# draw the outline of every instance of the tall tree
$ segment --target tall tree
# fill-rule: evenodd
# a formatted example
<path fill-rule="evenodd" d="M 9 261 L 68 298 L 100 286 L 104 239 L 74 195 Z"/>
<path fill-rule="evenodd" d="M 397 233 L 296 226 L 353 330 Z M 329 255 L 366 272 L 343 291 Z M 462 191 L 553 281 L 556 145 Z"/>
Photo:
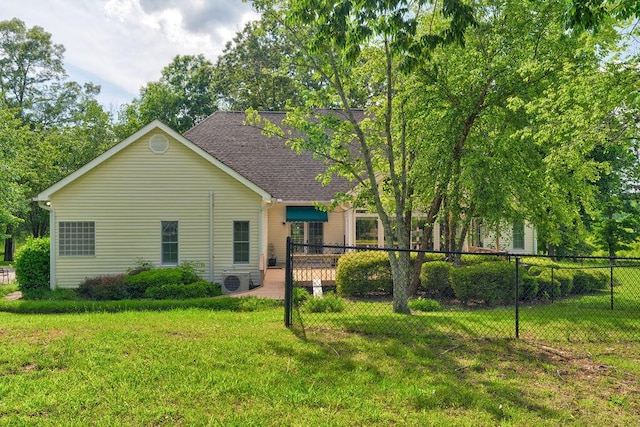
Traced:
<path fill-rule="evenodd" d="M 205 118 L 217 109 L 217 104 L 213 89 L 213 64 L 202 55 L 178 55 L 162 71 L 160 80 L 156 82 L 150 82 L 140 90 L 140 97 L 136 99 L 129 105 L 124 106 L 120 113 L 118 135 L 124 138 L 140 127 L 157 118 L 181 133 L 187 130 L 199 121 Z"/>
<path fill-rule="evenodd" d="M 35 26 L 31 28 L 27 28 L 24 22 L 15 18 L 10 20 L 0 22 L 0 93 L 8 107 L 19 107 L 19 112 L 24 120 L 30 120 L 37 103 L 48 98 L 47 93 L 51 85 L 62 81 L 66 76 L 62 61 L 64 50 L 63 45 L 52 44 L 51 35 L 41 27 Z"/>
<path fill-rule="evenodd" d="M 429 2 L 387 1 L 372 0 L 356 3 L 336 1 L 291 0 L 277 5 L 259 3 L 271 17 L 282 23 L 296 41 L 304 59 L 305 68 L 312 71 L 320 89 L 306 96 L 305 105 L 288 113 L 284 124 L 303 133 L 307 138 L 297 138 L 265 123 L 266 130 L 289 138 L 292 148 L 299 151 L 310 151 L 329 162 L 325 180 L 335 174 L 347 177 L 359 183 L 359 191 L 370 200 L 382 222 L 387 245 L 405 249 L 409 248 L 414 195 L 409 177 L 415 155 L 414 144 L 407 139 L 407 120 L 402 99 L 397 96 L 405 75 L 418 64 L 427 60 L 433 48 L 444 43 L 460 40 L 466 27 L 472 22 L 471 9 L 460 1 L 448 1 L 442 5 Z M 405 251 L 389 252 L 393 281 L 393 307 L 395 312 L 408 314 L 409 253 Z M 430 13 L 435 9 L 445 18 L 438 28 L 418 28 L 422 14 Z M 354 109 L 353 102 L 365 88 L 365 117 Z M 318 107 L 337 107 L 341 112 L 326 114 L 315 114 Z M 250 122 L 259 123 L 260 118 L 250 114 Z"/>
<path fill-rule="evenodd" d="M 97 155 L 115 142 L 111 130 L 110 117 L 94 99 L 101 87 L 89 83 L 82 85 L 68 80 L 63 64 L 64 47 L 53 43 L 50 34 L 40 27 L 27 28 L 22 20 L 14 19 L 0 22 L 0 93 L 4 119 L 11 113 L 21 125 L 17 126 L 13 121 L 8 120 L 0 138 L 11 138 L 11 162 L 7 163 L 5 170 L 10 172 L 3 176 L 6 186 L 0 202 L 4 207 L 14 209 L 10 217 L 0 214 L 0 228 L 7 236 L 5 240 L 5 260 L 13 260 L 13 235 L 18 232 L 17 223 L 36 236 L 46 233 L 48 229 L 48 214 L 30 201 L 37 193 Z M 28 134 L 19 133 L 20 137 L 11 137 L 10 129 L 23 129 L 22 125 L 29 128 Z"/>
<path fill-rule="evenodd" d="M 227 43 L 223 52 L 216 62 L 214 84 L 220 107 L 226 109 L 243 111 L 250 107 L 257 110 L 274 111 L 283 110 L 287 105 L 298 106 L 303 103 L 303 95 L 310 90 L 316 90 L 317 86 L 308 71 L 295 66 L 299 52 L 289 33 L 276 21 L 270 20 L 268 13 L 260 20 L 247 23 L 242 31 L 236 34 L 233 40 Z"/>

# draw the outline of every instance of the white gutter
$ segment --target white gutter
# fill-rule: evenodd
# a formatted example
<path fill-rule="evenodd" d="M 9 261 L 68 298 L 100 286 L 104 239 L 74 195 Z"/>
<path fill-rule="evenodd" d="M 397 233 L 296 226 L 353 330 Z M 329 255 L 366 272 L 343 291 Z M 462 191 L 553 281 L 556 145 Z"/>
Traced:
<path fill-rule="evenodd" d="M 209 195 L 209 282 L 214 282 L 214 247 L 213 243 L 214 235 L 214 192 L 210 190 Z"/>

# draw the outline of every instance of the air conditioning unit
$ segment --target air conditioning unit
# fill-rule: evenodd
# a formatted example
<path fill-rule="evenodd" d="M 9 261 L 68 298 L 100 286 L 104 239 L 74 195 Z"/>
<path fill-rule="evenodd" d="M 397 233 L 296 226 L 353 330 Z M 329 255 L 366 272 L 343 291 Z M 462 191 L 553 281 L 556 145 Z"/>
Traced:
<path fill-rule="evenodd" d="M 225 294 L 227 294 L 248 291 L 250 288 L 251 279 L 250 277 L 250 273 L 246 272 L 225 272 L 223 278 L 222 289 Z"/>

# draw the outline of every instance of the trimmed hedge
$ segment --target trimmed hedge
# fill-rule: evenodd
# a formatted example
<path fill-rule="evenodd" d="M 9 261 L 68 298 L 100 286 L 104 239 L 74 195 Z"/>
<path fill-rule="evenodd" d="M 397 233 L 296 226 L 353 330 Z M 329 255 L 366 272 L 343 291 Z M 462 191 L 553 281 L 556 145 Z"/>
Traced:
<path fill-rule="evenodd" d="M 461 268 L 455 268 L 451 270 L 452 286 L 456 297 L 465 304 L 472 302 L 483 303 L 490 306 L 509 304 L 514 301 L 514 266 L 505 260 L 501 262 L 492 262 L 482 263 Z"/>
<path fill-rule="evenodd" d="M 538 294 L 539 297 L 545 299 L 556 299 L 562 295 L 561 284 L 557 277 L 556 272 L 554 272 L 554 277 L 552 281 L 550 268 L 546 270 L 537 275 L 539 289 Z"/>
<path fill-rule="evenodd" d="M 461 264 L 463 266 L 468 266 L 487 263 L 490 262 L 496 262 L 505 261 L 502 255 L 488 255 L 462 254 L 460 258 Z"/>
<path fill-rule="evenodd" d="M 5 312 L 29 314 L 38 314 L 103 312 L 112 313 L 130 311 L 163 311 L 179 309 L 202 309 L 218 311 L 225 310 L 239 312 L 248 312 L 268 309 L 282 306 L 281 301 L 251 297 L 234 298 L 230 297 L 181 300 L 153 300 L 149 299 L 139 300 L 99 301 L 0 301 L 0 311 Z"/>
<path fill-rule="evenodd" d="M 393 288 L 391 269 L 388 254 L 382 251 L 362 251 L 345 254 L 339 260 L 336 272 L 336 288 L 339 295 L 346 296 L 361 296 L 376 292 L 391 293 Z"/>
<path fill-rule="evenodd" d="M 441 261 L 435 261 L 423 264 L 420 277 L 421 288 L 431 295 L 441 298 L 450 298 L 454 296 L 454 292 L 451 283 L 451 272 L 452 266 L 449 262 Z"/>
<path fill-rule="evenodd" d="M 220 284 L 203 281 L 198 281 L 187 285 L 179 284 L 171 284 L 147 288 L 145 292 L 145 297 L 155 299 L 186 299 L 212 297 L 222 295 L 221 285 Z"/>
<path fill-rule="evenodd" d="M 573 287 L 572 294 L 582 294 L 591 293 L 598 290 L 605 289 L 609 283 L 609 275 L 602 269 L 590 269 L 586 270 L 575 270 L 573 276 Z"/>
<path fill-rule="evenodd" d="M 19 290 L 23 292 L 23 297 L 28 298 L 30 293 L 36 294 L 41 290 L 45 290 L 49 289 L 50 283 L 50 238 L 29 238 L 26 243 L 17 250 L 15 264 L 15 270 L 16 276 L 19 286 Z"/>

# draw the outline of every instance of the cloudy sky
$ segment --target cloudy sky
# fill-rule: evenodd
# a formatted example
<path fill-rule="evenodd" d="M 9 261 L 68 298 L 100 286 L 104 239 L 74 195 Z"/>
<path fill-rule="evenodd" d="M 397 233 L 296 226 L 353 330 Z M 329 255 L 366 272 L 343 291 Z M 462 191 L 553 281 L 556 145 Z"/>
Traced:
<path fill-rule="evenodd" d="M 64 59 L 65 66 L 71 79 L 81 83 L 90 82 L 101 85 L 102 91 L 99 100 L 108 109 L 130 101 L 147 82 L 159 79 L 161 70 L 178 54 L 203 54 L 213 63 L 229 40 L 249 21 L 258 18 L 250 4 L 237 0 L 0 0 L 0 21 L 19 17 L 29 28 L 37 24 L 52 34 L 53 42 L 66 48 Z"/>

